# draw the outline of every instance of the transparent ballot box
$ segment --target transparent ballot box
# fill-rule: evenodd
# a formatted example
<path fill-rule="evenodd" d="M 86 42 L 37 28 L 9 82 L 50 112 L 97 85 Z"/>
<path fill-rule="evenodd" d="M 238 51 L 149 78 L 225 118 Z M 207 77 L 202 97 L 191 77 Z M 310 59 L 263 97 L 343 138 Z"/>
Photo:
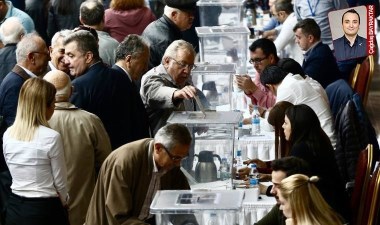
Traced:
<path fill-rule="evenodd" d="M 236 70 L 241 71 L 238 73 L 246 73 L 247 69 L 248 38 L 250 32 L 247 27 L 236 27 L 219 26 L 215 27 L 195 27 L 196 31 L 199 38 L 200 54 L 200 62 L 219 63 L 235 63 L 237 66 Z"/>
<path fill-rule="evenodd" d="M 231 111 L 231 99 L 233 76 L 235 73 L 235 64 L 215 64 L 201 63 L 196 65 L 198 66 L 192 71 L 192 81 L 195 86 L 204 94 L 209 109 L 213 110 L 222 111 Z"/>
<path fill-rule="evenodd" d="M 188 127 L 194 138 L 192 146 L 190 148 L 188 157 L 182 161 L 181 166 L 184 173 L 192 189 L 232 189 L 232 180 L 231 178 L 234 150 L 235 135 L 234 130 L 242 119 L 242 113 L 233 111 L 206 111 L 205 115 L 199 111 L 195 112 L 185 111 L 182 112 L 178 111 L 172 113 L 167 122 L 171 124 L 176 123 L 184 124 Z"/>
<path fill-rule="evenodd" d="M 223 25 L 232 26 L 238 26 L 242 24 L 242 20 L 241 13 L 243 4 L 243 0 L 201 0 L 196 3 L 199 9 L 200 23 L 201 26 L 219 26 Z"/>
<path fill-rule="evenodd" d="M 157 225 L 180 225 L 184 224 L 213 225 L 235 225 L 239 224 L 239 214 L 242 208 L 242 206 L 244 191 L 236 190 L 228 190 L 208 191 L 200 190 L 196 191 L 184 190 L 167 190 L 163 191 L 157 191 L 157 192 L 150 207 L 150 213 L 155 214 Z"/>

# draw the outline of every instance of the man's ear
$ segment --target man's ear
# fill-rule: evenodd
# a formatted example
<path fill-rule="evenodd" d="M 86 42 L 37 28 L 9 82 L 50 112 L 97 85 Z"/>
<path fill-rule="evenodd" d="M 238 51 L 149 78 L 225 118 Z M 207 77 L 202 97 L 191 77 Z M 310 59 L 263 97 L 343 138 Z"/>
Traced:
<path fill-rule="evenodd" d="M 93 58 L 93 53 L 90 51 L 88 51 L 85 55 L 86 60 L 84 61 L 89 64 L 90 63 L 92 62 Z"/>
<path fill-rule="evenodd" d="M 315 39 L 316 38 L 312 35 L 310 33 L 307 37 L 310 43 L 313 43 Z"/>
<path fill-rule="evenodd" d="M 156 154 L 160 153 L 162 148 L 160 147 L 163 146 L 159 143 L 154 143 L 154 149 L 155 153 L 158 153 Z"/>

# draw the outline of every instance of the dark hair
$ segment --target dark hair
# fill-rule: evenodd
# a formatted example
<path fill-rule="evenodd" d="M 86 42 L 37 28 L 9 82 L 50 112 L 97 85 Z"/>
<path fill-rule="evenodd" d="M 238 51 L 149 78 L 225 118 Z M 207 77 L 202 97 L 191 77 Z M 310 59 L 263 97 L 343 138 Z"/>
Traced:
<path fill-rule="evenodd" d="M 295 174 L 301 174 L 308 175 L 310 174 L 310 170 L 309 165 L 306 161 L 300 158 L 291 156 L 290 157 L 286 157 L 278 159 L 272 161 L 271 166 L 273 171 L 281 171 L 285 172 L 287 177 L 292 175 Z"/>
<path fill-rule="evenodd" d="M 83 25 L 79 25 L 79 26 L 73 29 L 73 32 L 76 32 L 81 30 L 88 31 L 95 37 L 96 41 L 99 41 L 98 35 L 96 30 L 95 29 L 88 26 Z"/>
<path fill-rule="evenodd" d="M 307 19 L 302 20 L 297 23 L 293 29 L 293 30 L 295 33 L 297 29 L 301 28 L 304 35 L 312 35 L 315 39 L 319 40 L 321 36 L 321 32 L 320 28 L 314 19 L 309 18 L 305 18 Z"/>
<path fill-rule="evenodd" d="M 102 3 L 96 0 L 92 0 L 92 1 L 87 0 L 82 3 L 80 7 L 80 17 L 85 26 L 86 25 L 91 26 L 100 24 L 103 21 L 104 17 L 104 7 Z"/>
<path fill-rule="evenodd" d="M 275 104 L 272 108 L 269 113 L 268 119 L 267 119 L 269 124 L 270 124 L 274 127 L 275 133 L 275 151 L 277 155 L 279 158 L 289 156 L 290 152 L 290 143 L 286 140 L 282 126 L 284 122 L 285 112 L 289 107 L 293 106 L 293 104 L 289 102 L 285 101 L 280 101 Z"/>
<path fill-rule="evenodd" d="M 291 1 L 277 1 L 275 4 L 275 8 L 278 14 L 279 11 L 285 11 L 288 15 L 292 13 L 294 11 L 293 8 L 293 3 L 292 5 Z"/>
<path fill-rule="evenodd" d="M 74 8 L 76 4 L 72 3 L 73 2 L 69 3 L 68 2 L 67 0 L 53 0 L 52 3 L 52 7 L 57 10 L 58 14 L 63 15 L 67 15 L 71 13 L 71 12 L 76 9 Z"/>
<path fill-rule="evenodd" d="M 63 42 L 64 46 L 72 42 L 76 42 L 77 44 L 78 51 L 82 53 L 92 52 L 94 60 L 95 59 L 96 60 L 100 59 L 98 47 L 98 43 L 95 37 L 89 31 L 85 30 L 78 30 L 64 38 Z"/>
<path fill-rule="evenodd" d="M 343 19 L 346 13 L 353 13 L 358 15 L 359 23 L 360 25 L 360 16 L 358 12 L 354 9 L 351 9 L 343 13 L 342 18 L 342 25 L 343 23 Z"/>
<path fill-rule="evenodd" d="M 305 73 L 301 66 L 298 62 L 291 58 L 283 58 L 278 61 L 277 65 L 287 73 L 298 74 L 305 78 Z"/>
<path fill-rule="evenodd" d="M 319 152 L 327 150 L 325 146 L 331 146 L 332 149 L 330 140 L 326 134 L 321 127 L 320 122 L 318 117 L 312 108 L 304 104 L 301 104 L 290 107 L 286 110 L 285 114 L 288 118 L 290 122 L 291 128 L 291 133 L 289 139 L 292 146 L 299 143 L 304 142 L 313 153 L 313 155 L 320 155 Z"/>
<path fill-rule="evenodd" d="M 277 55 L 277 52 L 276 47 L 274 44 L 274 42 L 266 38 L 262 38 L 255 41 L 250 45 L 249 49 L 252 53 L 253 52 L 257 49 L 260 48 L 266 56 L 267 57 L 272 54 L 275 58 L 276 63 L 279 59 Z"/>
<path fill-rule="evenodd" d="M 260 80 L 263 85 L 272 84 L 278 84 L 286 77 L 288 73 L 286 72 L 278 66 L 276 65 L 268 65 L 263 71 L 260 77 Z"/>
<path fill-rule="evenodd" d="M 129 34 L 131 35 L 126 36 L 124 40 L 120 43 L 116 49 L 116 59 L 115 57 L 116 62 L 123 59 L 127 56 L 130 55 L 135 56 L 144 52 L 148 45 L 147 44 L 144 40 L 143 38 L 138 35 L 134 34 Z"/>

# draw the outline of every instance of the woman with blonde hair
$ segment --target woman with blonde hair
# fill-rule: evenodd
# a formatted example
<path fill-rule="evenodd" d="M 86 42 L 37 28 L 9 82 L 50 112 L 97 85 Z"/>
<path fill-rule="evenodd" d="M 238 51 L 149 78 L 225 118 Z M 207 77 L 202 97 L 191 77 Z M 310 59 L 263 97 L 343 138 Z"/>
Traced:
<path fill-rule="evenodd" d="M 287 218 L 286 221 L 286 225 L 341 225 L 343 224 L 340 218 L 325 201 L 315 184 L 320 179 L 316 176 L 309 177 L 301 174 L 294 174 L 282 180 L 278 188 L 278 193 L 280 205 L 280 209 Z"/>
<path fill-rule="evenodd" d="M 56 91 L 54 86 L 46 81 L 39 78 L 30 78 L 23 85 L 20 91 L 16 117 L 13 125 L 8 128 L 3 137 L 3 153 L 12 178 L 11 193 L 6 210 L 5 225 L 18 225 L 22 224 L 35 225 L 67 225 L 67 214 L 65 207 L 67 204 L 68 195 L 66 186 L 67 182 L 66 168 L 64 159 L 63 144 L 59 133 L 49 128 L 48 121 L 54 112 Z"/>
<path fill-rule="evenodd" d="M 112 0 L 110 4 L 110 8 L 105 11 L 105 17 L 104 26 L 106 31 L 115 39 L 121 43 L 127 35 L 132 34 L 136 34 L 141 35 L 145 28 L 152 22 L 156 20 L 156 18 L 152 11 L 147 7 L 145 5 L 145 0 Z"/>

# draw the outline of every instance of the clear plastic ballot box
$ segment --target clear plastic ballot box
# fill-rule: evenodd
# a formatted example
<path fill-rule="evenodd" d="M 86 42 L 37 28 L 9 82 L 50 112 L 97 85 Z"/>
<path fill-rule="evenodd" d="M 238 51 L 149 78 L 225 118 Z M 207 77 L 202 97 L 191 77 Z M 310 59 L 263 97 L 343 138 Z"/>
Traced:
<path fill-rule="evenodd" d="M 192 189 L 232 189 L 232 169 L 234 154 L 235 128 L 242 119 L 242 113 L 233 111 L 206 111 L 205 115 L 199 111 L 178 111 L 172 113 L 167 122 L 171 124 L 174 123 L 185 124 L 193 136 L 193 143 L 190 148 L 188 157 L 182 161 L 181 166 L 184 173 Z"/>
<path fill-rule="evenodd" d="M 236 26 L 232 27 L 224 26 L 211 26 L 209 27 L 195 27 L 196 31 L 199 38 L 200 58 L 200 62 L 219 63 L 235 63 L 237 67 L 237 72 L 246 74 L 247 70 L 247 66 L 248 42 L 248 37 L 250 33 L 249 29 L 244 26 Z"/>
<path fill-rule="evenodd" d="M 185 224 L 204 225 L 235 225 L 239 224 L 239 214 L 242 208 L 242 206 L 244 191 L 236 190 L 224 190 L 212 191 L 197 190 L 193 191 L 189 190 L 166 190 L 162 191 L 157 191 L 157 192 L 150 207 L 150 213 L 155 214 L 157 225 L 181 225 Z"/>
<path fill-rule="evenodd" d="M 228 64 L 218 64 L 202 63 L 198 63 L 196 68 L 192 71 L 192 81 L 194 86 L 201 90 L 206 99 L 207 104 L 207 108 L 218 111 L 228 111 L 232 110 L 231 105 L 232 96 L 233 88 L 233 76 L 235 73 L 235 64 L 232 63 Z"/>
<path fill-rule="evenodd" d="M 243 0 L 201 0 L 196 3 L 199 9 L 200 23 L 201 26 L 220 26 L 224 25 L 231 26 L 238 26 L 242 24 L 242 15 L 241 17 L 242 12 Z"/>

